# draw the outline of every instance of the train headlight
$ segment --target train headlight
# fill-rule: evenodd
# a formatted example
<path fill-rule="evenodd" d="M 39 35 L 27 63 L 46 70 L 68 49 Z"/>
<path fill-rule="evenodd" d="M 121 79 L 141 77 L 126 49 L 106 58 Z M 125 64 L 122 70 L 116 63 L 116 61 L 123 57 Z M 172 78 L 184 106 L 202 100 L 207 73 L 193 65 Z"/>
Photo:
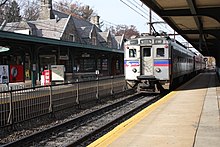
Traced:
<path fill-rule="evenodd" d="M 135 73 L 138 71 L 136 70 L 138 69 L 134 68 L 131 70 Z"/>
<path fill-rule="evenodd" d="M 159 73 L 160 71 L 161 73 L 161 69 L 160 68 L 156 68 L 155 71 Z"/>

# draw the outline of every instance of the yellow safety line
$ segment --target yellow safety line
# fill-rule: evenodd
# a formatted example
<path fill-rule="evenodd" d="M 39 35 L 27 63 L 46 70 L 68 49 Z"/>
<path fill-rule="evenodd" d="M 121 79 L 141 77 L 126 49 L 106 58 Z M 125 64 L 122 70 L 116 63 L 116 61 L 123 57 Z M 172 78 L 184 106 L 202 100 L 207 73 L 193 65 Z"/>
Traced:
<path fill-rule="evenodd" d="M 95 147 L 102 146 L 102 147 L 104 146 L 102 145 L 107 146 L 113 142 L 115 140 L 129 129 L 133 127 L 135 125 L 154 110 L 162 104 L 169 100 L 174 95 L 176 94 L 176 91 L 174 91 L 168 94 L 158 101 L 144 109 L 134 116 L 122 123 L 116 127 L 111 131 L 95 141 L 89 145 L 87 146 L 90 147 Z"/>

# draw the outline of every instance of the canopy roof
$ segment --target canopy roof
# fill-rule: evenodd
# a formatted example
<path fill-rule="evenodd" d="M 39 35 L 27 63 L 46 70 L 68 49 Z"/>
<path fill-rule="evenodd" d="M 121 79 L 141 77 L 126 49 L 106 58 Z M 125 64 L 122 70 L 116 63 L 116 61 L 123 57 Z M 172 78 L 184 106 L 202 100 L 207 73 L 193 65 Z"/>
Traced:
<path fill-rule="evenodd" d="M 177 33 L 181 35 L 189 42 L 199 51 L 204 55 L 217 57 L 218 53 L 220 49 L 220 0 L 140 0 L 150 8 L 156 13 L 164 19 Z"/>

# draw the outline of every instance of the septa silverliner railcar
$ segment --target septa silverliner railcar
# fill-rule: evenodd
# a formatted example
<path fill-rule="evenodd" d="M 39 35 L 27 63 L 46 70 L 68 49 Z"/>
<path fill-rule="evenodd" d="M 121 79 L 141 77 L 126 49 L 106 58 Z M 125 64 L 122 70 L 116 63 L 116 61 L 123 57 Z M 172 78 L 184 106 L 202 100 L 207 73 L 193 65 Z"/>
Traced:
<path fill-rule="evenodd" d="M 151 89 L 155 90 L 155 84 L 158 85 L 160 90 L 165 89 L 170 89 L 174 85 L 181 82 L 186 79 L 186 78 L 195 74 L 206 66 L 202 55 L 198 55 L 188 49 L 178 42 L 166 37 L 145 36 L 137 38 L 131 39 L 125 42 L 125 49 L 124 47 L 125 53 L 124 60 L 125 74 L 125 78 L 128 84 L 132 87 L 138 87 L 138 89 Z"/>

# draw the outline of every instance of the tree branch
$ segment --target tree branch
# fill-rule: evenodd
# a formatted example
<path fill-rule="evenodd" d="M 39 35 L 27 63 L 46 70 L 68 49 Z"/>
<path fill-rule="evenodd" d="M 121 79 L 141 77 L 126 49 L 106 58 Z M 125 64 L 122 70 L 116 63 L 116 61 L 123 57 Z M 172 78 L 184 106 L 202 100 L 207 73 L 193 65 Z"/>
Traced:
<path fill-rule="evenodd" d="M 7 1 L 8 0 L 4 0 L 4 1 L 0 3 L 0 6 L 4 5 Z"/>

